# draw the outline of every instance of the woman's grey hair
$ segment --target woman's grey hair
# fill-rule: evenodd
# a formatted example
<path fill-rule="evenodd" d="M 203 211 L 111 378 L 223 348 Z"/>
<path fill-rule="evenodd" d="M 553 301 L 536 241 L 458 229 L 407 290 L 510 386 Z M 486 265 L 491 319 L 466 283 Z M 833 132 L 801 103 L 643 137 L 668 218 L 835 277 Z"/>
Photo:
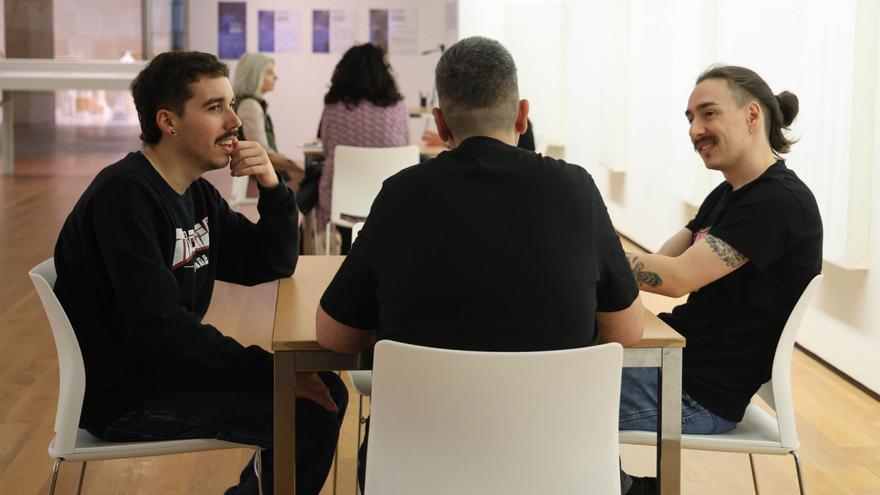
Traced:
<path fill-rule="evenodd" d="M 233 84 L 233 91 L 236 96 L 245 95 L 252 95 L 258 97 L 262 97 L 262 87 L 264 75 L 267 65 L 274 64 L 274 59 L 261 53 L 257 53 L 249 52 L 242 55 L 237 64 L 234 75 Z"/>
<path fill-rule="evenodd" d="M 463 39 L 444 52 L 435 68 L 435 80 L 441 109 L 447 124 L 454 135 L 475 135 L 486 132 L 513 129 L 517 115 L 519 98 L 516 66 L 510 53 L 497 41 L 477 36 Z"/>

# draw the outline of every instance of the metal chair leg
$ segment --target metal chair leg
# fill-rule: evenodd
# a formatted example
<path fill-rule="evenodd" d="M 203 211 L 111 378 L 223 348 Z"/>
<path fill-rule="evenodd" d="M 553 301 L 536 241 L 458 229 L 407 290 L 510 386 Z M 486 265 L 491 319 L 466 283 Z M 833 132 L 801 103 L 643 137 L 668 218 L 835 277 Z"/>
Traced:
<path fill-rule="evenodd" d="M 49 490 L 49 495 L 54 495 L 57 480 L 61 462 L 64 460 L 60 458 L 56 458 L 53 464 L 53 468 L 51 478 Z"/>
<path fill-rule="evenodd" d="M 800 462 L 799 455 L 796 451 L 790 452 L 794 459 L 798 480 L 800 495 L 805 495 L 804 479 Z"/>
<path fill-rule="evenodd" d="M 755 468 L 754 457 L 752 453 L 749 453 L 749 458 L 754 488 L 756 495 L 759 495 L 759 491 Z"/>
<path fill-rule="evenodd" d="M 77 495 L 80 495 L 83 484 L 84 479 L 84 475 L 86 470 L 87 461 L 83 461 L 79 478 L 78 488 L 77 491 Z"/>
<path fill-rule="evenodd" d="M 255 452 L 254 459 L 254 469 L 257 480 L 258 486 L 258 494 L 263 495 L 262 480 L 262 470 L 261 449 L 257 448 Z"/>
<path fill-rule="evenodd" d="M 357 465 L 359 461 L 359 451 L 362 435 L 362 430 L 364 422 L 363 412 L 364 396 L 359 394 L 359 405 L 358 409 L 356 447 L 355 451 L 356 465 L 354 481 L 355 483 L 355 494 L 359 493 L 360 489 L 358 477 L 357 473 L 358 473 Z"/>

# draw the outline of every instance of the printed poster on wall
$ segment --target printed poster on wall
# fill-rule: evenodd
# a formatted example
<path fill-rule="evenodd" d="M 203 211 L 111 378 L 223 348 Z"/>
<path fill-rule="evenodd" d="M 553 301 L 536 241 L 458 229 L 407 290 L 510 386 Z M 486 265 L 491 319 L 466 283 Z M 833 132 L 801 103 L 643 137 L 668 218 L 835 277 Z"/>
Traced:
<path fill-rule="evenodd" d="M 369 10 L 370 18 L 369 30 L 371 43 L 382 47 L 387 53 L 415 55 L 417 53 L 418 35 L 417 24 L 418 20 L 416 8 L 395 8 L 393 9 L 373 9 Z"/>
<path fill-rule="evenodd" d="M 329 53 L 330 19 L 330 10 L 313 10 L 312 15 L 312 49 L 313 53 Z"/>
<path fill-rule="evenodd" d="M 343 53 L 354 45 L 356 36 L 356 10 L 332 10 L 330 13 L 330 51 L 333 53 Z"/>
<path fill-rule="evenodd" d="M 258 10 L 258 23 L 259 31 L 258 36 L 259 44 L 258 48 L 260 52 L 275 52 L 280 53 L 298 52 L 300 48 L 300 13 L 291 11 Z"/>
<path fill-rule="evenodd" d="M 388 49 L 390 54 L 413 55 L 417 54 L 418 36 L 418 11 L 414 8 L 395 8 L 389 9 L 388 20 Z"/>
<path fill-rule="evenodd" d="M 301 13 L 298 11 L 287 11 L 282 10 L 276 11 L 275 20 L 275 44 L 276 52 L 288 53 L 299 52 L 301 48 Z"/>
<path fill-rule="evenodd" d="M 221 59 L 238 59 L 246 50 L 246 3 L 242 2 L 219 2 L 218 7 L 218 54 Z"/>
<path fill-rule="evenodd" d="M 275 11 L 269 10 L 258 10 L 258 50 L 261 52 L 275 52 Z"/>
<path fill-rule="evenodd" d="M 388 9 L 370 9 L 369 14 L 369 39 L 371 44 L 382 47 L 388 53 Z"/>
<path fill-rule="evenodd" d="M 312 10 L 312 53 L 342 53 L 354 44 L 356 32 L 356 10 Z"/>

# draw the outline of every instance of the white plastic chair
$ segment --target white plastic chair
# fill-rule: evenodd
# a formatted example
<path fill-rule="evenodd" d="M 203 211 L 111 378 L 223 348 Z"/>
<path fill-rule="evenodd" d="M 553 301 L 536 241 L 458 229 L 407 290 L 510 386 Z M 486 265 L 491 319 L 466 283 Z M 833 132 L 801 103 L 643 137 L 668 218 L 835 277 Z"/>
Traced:
<path fill-rule="evenodd" d="M 349 217 L 366 218 L 373 201 L 380 191 L 383 181 L 404 168 L 419 163 L 419 148 L 415 145 L 385 148 L 368 148 L 339 145 L 335 147 L 330 219 L 325 228 L 326 233 L 325 244 L 326 254 L 330 254 L 331 224 L 351 228 L 354 222 L 342 218 L 343 214 Z"/>
<path fill-rule="evenodd" d="M 623 347 L 615 343 L 579 349 L 532 352 L 478 352 L 430 348 L 383 340 L 375 345 L 371 421 L 365 491 L 369 495 L 453 494 L 508 495 L 527 494 L 620 493 L 617 428 Z"/>
<path fill-rule="evenodd" d="M 230 198 L 228 202 L 232 209 L 237 210 L 242 205 L 247 205 L 256 204 L 259 198 L 255 197 L 248 197 L 247 194 L 250 176 L 245 176 L 241 177 L 232 177 L 231 182 L 231 187 Z"/>
<path fill-rule="evenodd" d="M 194 439 L 142 442 L 108 442 L 94 437 L 85 430 L 78 428 L 86 384 L 85 369 L 80 348 L 72 326 L 64 310 L 53 291 L 56 278 L 54 258 L 50 258 L 33 268 L 29 274 L 42 303 L 53 332 L 59 364 L 59 396 L 54 429 L 55 435 L 48 448 L 48 453 L 54 461 L 49 493 L 53 495 L 61 462 L 66 461 L 83 462 L 78 483 L 78 495 L 82 487 L 87 461 L 163 455 L 235 448 L 253 449 L 256 453 L 254 467 L 259 478 L 261 468 L 260 447 L 212 439 Z"/>
<path fill-rule="evenodd" d="M 748 453 L 755 492 L 759 492 L 754 466 L 754 454 L 793 455 L 801 495 L 805 493 L 803 476 L 798 451 L 800 446 L 797 434 L 794 407 L 791 390 L 791 364 L 795 338 L 807 309 L 822 279 L 821 274 L 814 277 L 805 289 L 792 311 L 781 334 L 775 354 L 770 381 L 763 384 L 757 393 L 776 413 L 775 419 L 754 403 L 748 405 L 743 420 L 731 432 L 711 435 L 683 434 L 681 445 L 684 449 L 725 452 Z M 625 444 L 656 445 L 656 433 L 643 431 L 620 431 L 620 441 Z"/>

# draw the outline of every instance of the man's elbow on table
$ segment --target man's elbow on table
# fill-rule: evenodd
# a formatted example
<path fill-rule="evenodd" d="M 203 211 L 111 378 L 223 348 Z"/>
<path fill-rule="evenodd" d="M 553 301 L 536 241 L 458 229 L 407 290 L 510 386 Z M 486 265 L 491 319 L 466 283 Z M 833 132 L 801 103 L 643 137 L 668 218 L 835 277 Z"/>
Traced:
<path fill-rule="evenodd" d="M 316 340 L 322 347 L 335 352 L 350 354 L 355 354 L 372 347 L 375 339 L 375 331 L 355 328 L 341 323 L 333 318 L 319 305 L 316 314 Z"/>
<path fill-rule="evenodd" d="M 596 312 L 596 318 L 598 326 L 600 343 L 617 342 L 625 346 L 637 344 L 642 338 L 644 327 L 644 323 L 643 308 L 641 299 L 638 295 L 628 308 L 619 311 L 611 312 Z"/>

